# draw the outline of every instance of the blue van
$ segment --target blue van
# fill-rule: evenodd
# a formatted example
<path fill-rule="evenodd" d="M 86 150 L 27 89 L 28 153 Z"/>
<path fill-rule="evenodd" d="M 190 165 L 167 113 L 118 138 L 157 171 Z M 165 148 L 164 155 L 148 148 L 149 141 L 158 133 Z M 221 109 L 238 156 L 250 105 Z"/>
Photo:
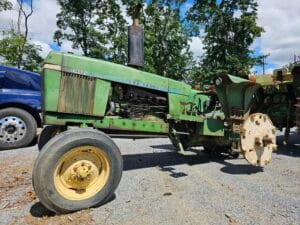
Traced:
<path fill-rule="evenodd" d="M 33 140 L 36 137 L 37 127 L 41 127 L 41 119 L 40 115 L 41 109 L 41 79 L 39 74 L 6 66 L 0 65 L 0 150 L 22 147 L 29 145 Z"/>

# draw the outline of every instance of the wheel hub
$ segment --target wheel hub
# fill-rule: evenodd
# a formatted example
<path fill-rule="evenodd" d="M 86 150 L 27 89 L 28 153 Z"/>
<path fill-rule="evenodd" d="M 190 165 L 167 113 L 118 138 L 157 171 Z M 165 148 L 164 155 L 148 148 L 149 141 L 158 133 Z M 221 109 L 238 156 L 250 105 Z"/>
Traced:
<path fill-rule="evenodd" d="M 7 143 L 14 143 L 23 139 L 27 131 L 27 128 L 25 123 L 21 118 L 10 116 L 9 116 L 1 119 L 0 120 L 0 141 Z"/>
<path fill-rule="evenodd" d="M 64 197 L 68 199 L 75 200 L 82 200 L 87 198 L 93 195 L 101 189 L 105 184 L 108 178 L 109 174 L 109 164 L 107 160 L 106 155 L 99 149 L 95 147 L 91 146 L 81 146 L 72 149 L 61 158 L 57 165 L 54 175 L 54 183 L 59 193 Z"/>
<path fill-rule="evenodd" d="M 64 176 L 62 178 L 66 184 L 70 186 L 71 188 L 79 190 L 83 190 L 87 188 L 90 184 L 94 182 L 97 177 L 98 173 L 98 171 L 102 168 L 99 168 L 99 164 L 97 169 L 96 166 L 89 162 L 85 160 L 82 160 L 74 164 L 68 169 L 70 171 L 66 171 Z"/>

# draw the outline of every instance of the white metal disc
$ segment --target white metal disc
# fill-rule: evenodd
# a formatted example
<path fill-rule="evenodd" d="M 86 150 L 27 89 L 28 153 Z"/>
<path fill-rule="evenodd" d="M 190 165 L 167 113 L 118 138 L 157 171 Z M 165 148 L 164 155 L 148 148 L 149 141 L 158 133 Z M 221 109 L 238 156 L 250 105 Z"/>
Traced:
<path fill-rule="evenodd" d="M 247 161 L 251 164 L 257 166 L 264 166 L 268 164 L 271 160 L 272 152 L 277 149 L 276 140 L 276 129 L 273 124 L 269 117 L 265 114 L 260 113 L 256 113 L 250 115 L 244 122 L 242 127 L 241 138 L 241 149 L 244 156 Z"/>

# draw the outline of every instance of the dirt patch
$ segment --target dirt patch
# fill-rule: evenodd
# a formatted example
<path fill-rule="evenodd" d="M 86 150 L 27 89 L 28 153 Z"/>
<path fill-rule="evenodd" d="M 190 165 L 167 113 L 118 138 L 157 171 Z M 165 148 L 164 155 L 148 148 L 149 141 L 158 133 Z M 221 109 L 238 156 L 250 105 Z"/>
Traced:
<path fill-rule="evenodd" d="M 34 225 L 45 225 L 49 224 L 56 225 L 80 225 L 84 224 L 87 225 L 91 225 L 95 224 L 95 222 L 90 214 L 90 210 L 84 210 L 82 211 L 70 214 L 64 215 L 44 216 L 40 218 L 37 218 L 31 215 L 26 215 L 22 218 L 20 222 L 23 224 Z"/>
<path fill-rule="evenodd" d="M 28 156 L 19 155 L 12 158 L 10 157 L 4 161 L 0 163 L 0 171 L 6 171 L 0 175 L 0 199 L 2 200 L 3 204 L 1 209 L 9 208 L 13 208 L 23 206 L 35 200 L 36 198 L 35 194 L 32 188 L 31 172 L 33 165 L 33 156 Z"/>

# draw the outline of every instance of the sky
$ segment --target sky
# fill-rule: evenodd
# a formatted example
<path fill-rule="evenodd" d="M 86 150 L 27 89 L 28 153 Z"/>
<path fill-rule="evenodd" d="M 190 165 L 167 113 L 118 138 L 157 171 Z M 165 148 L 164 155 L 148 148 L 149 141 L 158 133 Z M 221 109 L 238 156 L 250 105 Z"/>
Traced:
<path fill-rule="evenodd" d="M 294 54 L 300 55 L 300 7 L 299 0 L 290 0 L 286 1 L 280 0 L 258 0 L 258 24 L 264 28 L 265 32 L 252 44 L 251 49 L 255 51 L 255 55 L 261 55 L 270 54 L 266 61 L 266 73 L 272 73 L 274 68 L 278 68 L 293 61 Z M 53 33 L 57 30 L 56 23 L 56 15 L 60 10 L 55 0 L 34 0 L 34 12 L 29 21 L 29 35 L 30 41 L 41 46 L 42 50 L 41 54 L 44 58 L 51 50 L 71 51 L 75 53 L 80 53 L 80 51 L 71 48 L 71 43 L 64 41 L 63 45 L 59 49 L 53 42 Z M 12 24 L 16 24 L 16 11 L 13 10 L 0 13 L 0 31 L 4 30 L 12 26 Z M 189 43 L 195 58 L 199 57 L 204 53 L 203 49 L 202 40 L 198 37 L 192 37 Z M 188 0 L 184 7 L 183 11 L 187 10 L 191 5 L 192 0 Z M 253 72 L 260 74 L 262 70 L 261 66 L 253 68 Z M 11 0 L 15 4 L 16 0 Z"/>

